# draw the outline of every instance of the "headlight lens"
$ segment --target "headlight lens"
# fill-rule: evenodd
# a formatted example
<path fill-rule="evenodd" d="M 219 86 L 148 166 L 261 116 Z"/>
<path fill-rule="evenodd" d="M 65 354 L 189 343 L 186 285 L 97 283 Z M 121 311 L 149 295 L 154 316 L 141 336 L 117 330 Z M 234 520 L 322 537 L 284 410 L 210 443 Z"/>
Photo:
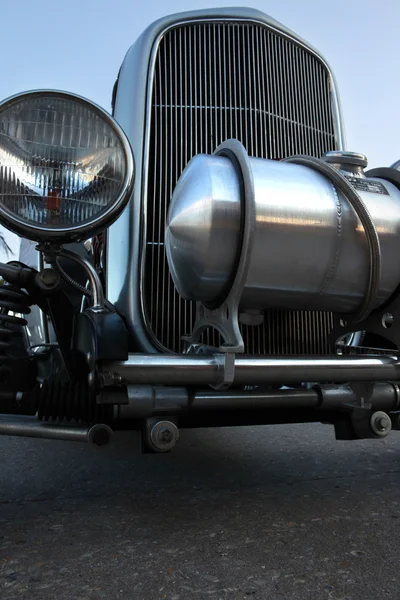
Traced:
<path fill-rule="evenodd" d="M 84 239 L 104 229 L 118 216 L 125 205 L 132 189 L 134 174 L 133 157 L 126 136 L 112 117 L 98 106 L 78 96 L 61 92 L 39 91 L 15 96 L 0 104 L 0 219 L 7 227 L 28 238 L 41 241 L 74 240 Z"/>

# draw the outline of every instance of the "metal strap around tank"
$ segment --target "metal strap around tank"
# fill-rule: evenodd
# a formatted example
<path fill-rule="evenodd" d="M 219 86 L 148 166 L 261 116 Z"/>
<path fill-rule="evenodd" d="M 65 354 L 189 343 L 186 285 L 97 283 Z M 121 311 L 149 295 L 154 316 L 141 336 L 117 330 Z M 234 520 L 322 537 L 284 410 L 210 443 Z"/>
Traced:
<path fill-rule="evenodd" d="M 170 199 L 178 178 L 191 158 L 198 153 L 212 153 L 225 139 L 234 138 L 242 142 L 250 156 L 279 159 L 295 154 L 307 154 L 320 157 L 324 152 L 336 148 L 330 92 L 331 80 L 326 68 L 312 52 L 263 25 L 251 22 L 212 22 L 189 23 L 167 31 L 161 38 L 156 58 L 152 92 L 149 157 L 147 173 L 148 188 L 144 299 L 148 320 L 154 335 L 166 349 L 182 352 L 181 336 L 190 333 L 194 319 L 194 305 L 180 297 L 175 290 L 168 269 L 164 247 L 164 229 Z M 333 325 L 332 313 L 277 311 L 267 311 L 263 325 L 257 327 L 241 326 L 247 352 L 255 354 L 322 354 L 330 351 L 327 339 Z M 204 342 L 212 345 L 219 345 L 214 333 L 207 333 Z"/>

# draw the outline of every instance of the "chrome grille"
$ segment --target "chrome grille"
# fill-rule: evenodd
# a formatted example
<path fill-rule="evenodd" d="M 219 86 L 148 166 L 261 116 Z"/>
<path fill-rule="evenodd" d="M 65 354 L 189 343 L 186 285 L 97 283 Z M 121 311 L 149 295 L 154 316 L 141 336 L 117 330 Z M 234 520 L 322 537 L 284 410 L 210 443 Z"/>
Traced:
<path fill-rule="evenodd" d="M 164 248 L 164 229 L 169 202 L 178 179 L 189 160 L 198 153 L 212 153 L 220 143 L 229 138 L 240 139 L 251 156 L 276 159 L 299 153 L 317 156 L 336 148 L 330 93 L 331 80 L 327 69 L 317 57 L 304 47 L 264 25 L 252 22 L 216 22 L 188 23 L 169 30 L 160 39 L 155 60 L 151 94 L 151 108 L 146 173 L 147 181 L 144 286 L 144 305 L 149 326 L 161 347 L 178 352 L 182 351 L 181 337 L 191 331 L 194 318 L 194 306 L 176 293 L 168 269 Z M 322 354 L 331 352 L 327 339 L 333 323 L 333 314 L 275 310 L 266 312 L 264 324 L 258 327 L 241 326 L 247 353 L 262 354 Z M 212 345 L 220 343 L 213 332 L 206 332 L 204 341 Z"/>

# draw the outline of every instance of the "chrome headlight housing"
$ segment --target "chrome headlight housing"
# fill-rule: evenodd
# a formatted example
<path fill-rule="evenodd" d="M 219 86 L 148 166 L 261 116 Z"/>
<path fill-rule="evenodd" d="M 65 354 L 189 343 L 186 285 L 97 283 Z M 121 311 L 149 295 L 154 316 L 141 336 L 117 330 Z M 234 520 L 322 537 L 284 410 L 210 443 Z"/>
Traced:
<path fill-rule="evenodd" d="M 119 125 L 107 112 L 95 104 L 77 95 L 58 91 L 39 90 L 16 95 L 0 103 L 0 223 L 22 236 L 36 241 L 58 243 L 84 240 L 104 230 L 118 217 L 129 199 L 134 181 L 134 160 L 128 139 Z"/>

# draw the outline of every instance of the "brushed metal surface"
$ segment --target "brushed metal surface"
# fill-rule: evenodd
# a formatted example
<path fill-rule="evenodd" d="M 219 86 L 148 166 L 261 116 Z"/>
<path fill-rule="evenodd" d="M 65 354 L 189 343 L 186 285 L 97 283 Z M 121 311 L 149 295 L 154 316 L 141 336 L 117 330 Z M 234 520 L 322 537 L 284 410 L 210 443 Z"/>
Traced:
<path fill-rule="evenodd" d="M 352 312 L 356 310 L 366 293 L 369 268 L 369 257 L 364 230 L 355 212 L 344 195 L 336 190 L 328 178 L 307 167 L 289 163 L 251 158 L 250 162 L 254 181 L 256 212 L 256 225 L 249 269 L 240 304 L 242 309 L 284 308 Z M 239 250 L 233 243 L 227 247 L 220 231 L 240 231 L 240 206 L 245 202 L 238 194 L 238 189 L 227 187 L 224 195 L 223 185 L 229 171 L 236 172 L 235 164 L 229 160 L 211 156 L 197 157 L 190 162 L 183 175 L 184 186 L 179 183 L 173 196 L 170 213 L 176 226 L 167 236 L 167 252 L 176 286 L 187 299 L 213 303 L 235 274 L 226 265 L 232 265 Z M 358 191 L 368 209 L 378 233 L 382 255 L 380 289 L 376 305 L 380 305 L 391 296 L 400 283 L 400 264 L 396 257 L 400 255 L 400 193 L 394 185 L 382 180 L 388 194 Z M 195 183 L 199 181 L 221 181 L 222 188 L 216 187 L 216 210 L 212 210 L 211 186 L 205 189 Z M 227 204 L 237 204 L 237 209 L 224 213 L 218 210 L 222 196 Z M 189 231 L 202 231 L 207 238 L 207 245 L 197 236 L 190 235 Z"/>
<path fill-rule="evenodd" d="M 178 291 L 183 298 L 198 299 L 211 302 L 223 294 L 235 269 L 235 264 L 239 253 L 241 233 L 241 194 L 239 178 L 229 159 L 221 157 L 212 157 L 205 155 L 196 155 L 183 173 L 174 192 L 177 202 L 172 202 L 168 218 L 168 228 L 166 234 L 166 251 L 170 270 Z"/>

